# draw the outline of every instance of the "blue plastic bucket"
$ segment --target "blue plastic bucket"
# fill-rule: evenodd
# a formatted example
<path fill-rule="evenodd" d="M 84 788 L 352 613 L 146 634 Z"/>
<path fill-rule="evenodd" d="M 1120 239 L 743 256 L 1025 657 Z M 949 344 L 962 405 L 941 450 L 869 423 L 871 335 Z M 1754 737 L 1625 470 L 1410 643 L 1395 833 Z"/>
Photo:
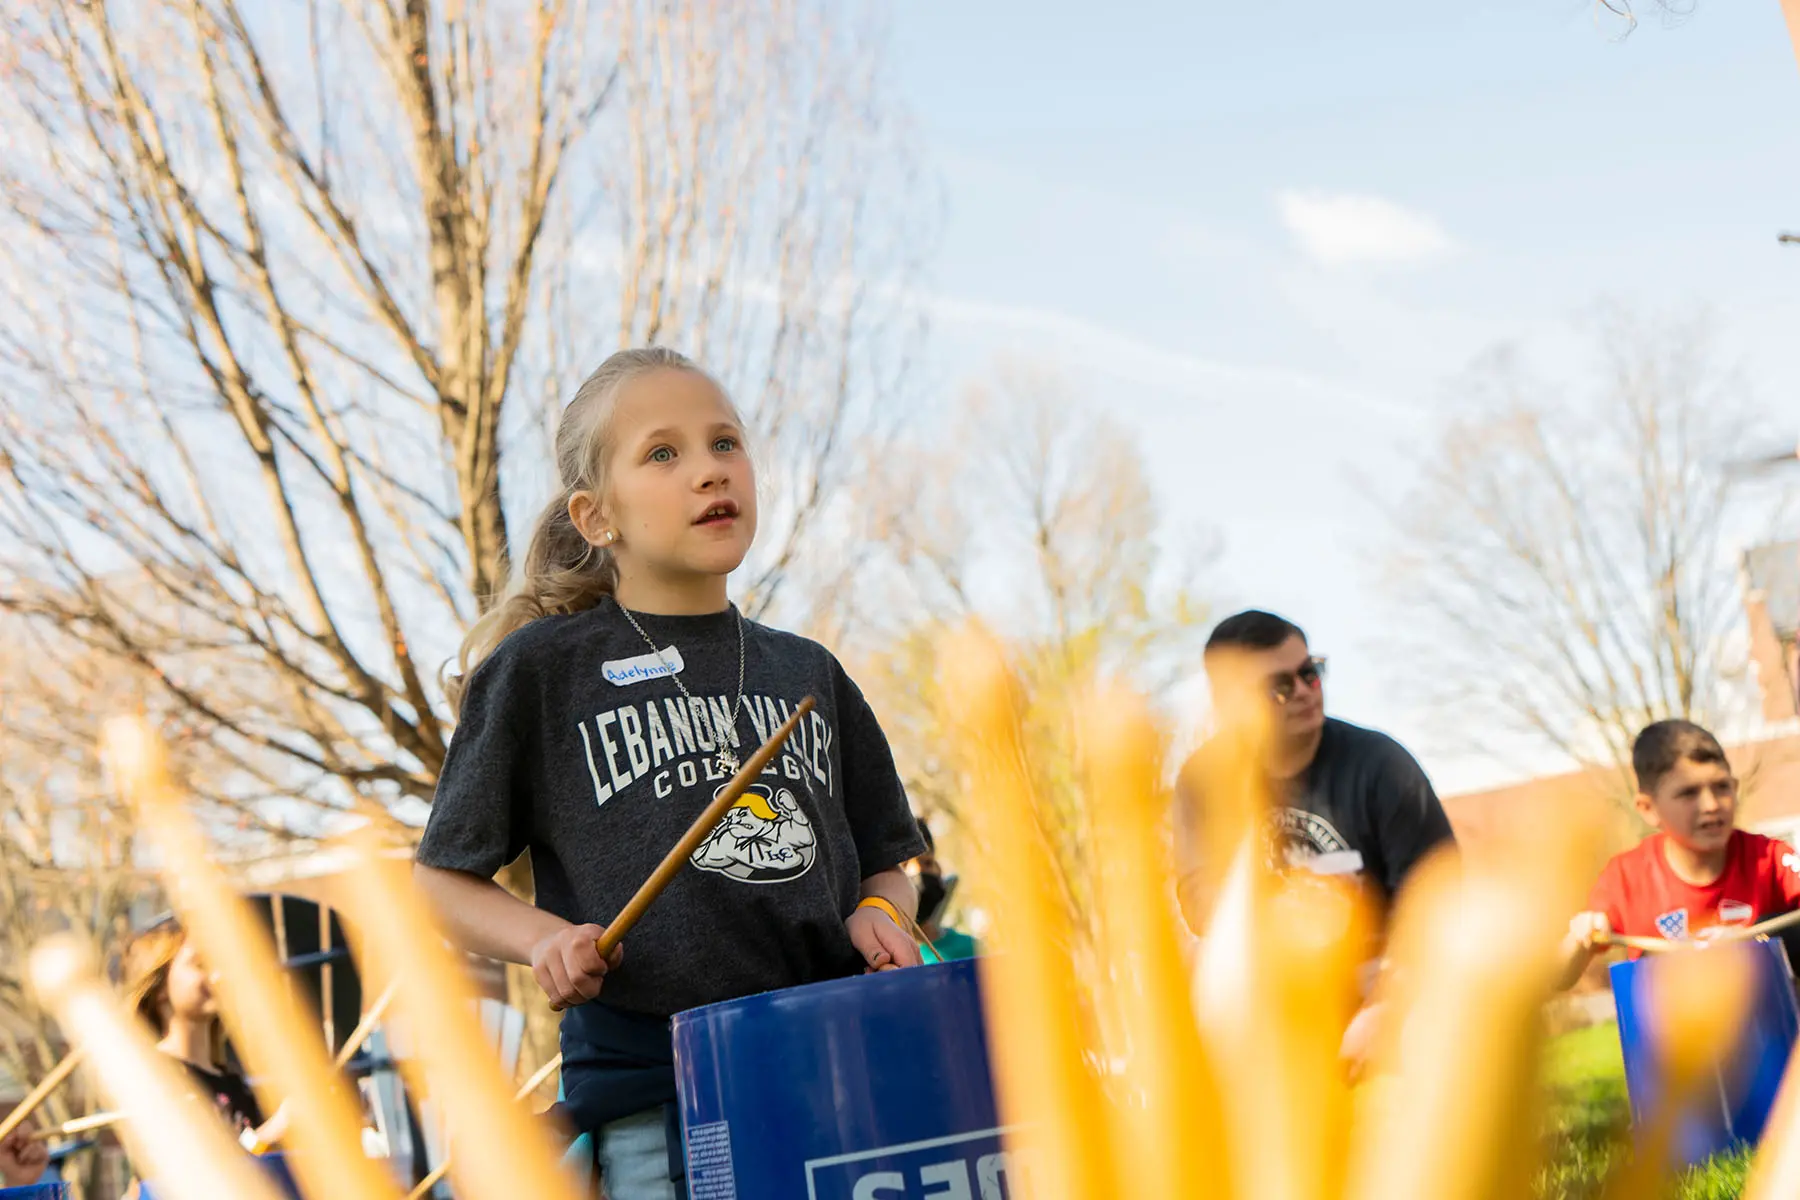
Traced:
<path fill-rule="evenodd" d="M 886 972 L 773 992 L 680 1013 L 673 1018 L 674 1053 L 691 1200 L 910 1200 L 931 1196 L 1010 1200 L 1015 1190 L 1000 1139 L 975 962 L 961 961 Z"/>
<path fill-rule="evenodd" d="M 1791 967 L 1780 941 L 1765 940 L 1695 952 L 1749 954 L 1755 966 L 1756 982 L 1752 1006 L 1736 1042 L 1708 1084 L 1704 1085 L 1677 1127 L 1674 1147 L 1682 1163 L 1693 1164 L 1743 1142 L 1755 1144 L 1767 1123 L 1800 1025 Z M 1655 955 L 1614 965 L 1610 969 L 1633 1121 L 1643 1125 L 1657 1112 L 1666 1085 L 1650 1025 L 1654 1003 L 1654 981 L 1661 964 Z"/>
<path fill-rule="evenodd" d="M 286 1162 L 286 1155 L 279 1153 L 271 1153 L 255 1157 L 256 1161 L 271 1178 L 277 1188 L 279 1194 L 288 1200 L 303 1200 Z M 140 1200 L 157 1200 L 157 1191 L 151 1181 L 144 1181 L 140 1186 Z M 0 1193 L 0 1200 L 11 1200 L 4 1193 Z"/>
<path fill-rule="evenodd" d="M 59 1182 L 50 1182 L 9 1188 L 0 1188 L 0 1200 L 67 1200 L 69 1193 L 65 1185 Z"/>

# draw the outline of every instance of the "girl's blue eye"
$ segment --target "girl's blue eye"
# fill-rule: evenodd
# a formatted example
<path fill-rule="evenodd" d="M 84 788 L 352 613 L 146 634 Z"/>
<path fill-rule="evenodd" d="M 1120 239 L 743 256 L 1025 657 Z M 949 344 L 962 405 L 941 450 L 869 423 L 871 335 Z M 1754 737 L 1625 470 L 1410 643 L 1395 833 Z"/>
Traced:
<path fill-rule="evenodd" d="M 672 461 L 674 457 L 674 452 L 670 447 L 660 446 L 651 451 L 648 459 L 653 462 L 664 463 Z"/>
<path fill-rule="evenodd" d="M 738 442 L 735 437 L 727 436 L 722 436 L 715 440 L 713 447 L 716 452 L 727 453 L 734 451 L 738 448 Z"/>

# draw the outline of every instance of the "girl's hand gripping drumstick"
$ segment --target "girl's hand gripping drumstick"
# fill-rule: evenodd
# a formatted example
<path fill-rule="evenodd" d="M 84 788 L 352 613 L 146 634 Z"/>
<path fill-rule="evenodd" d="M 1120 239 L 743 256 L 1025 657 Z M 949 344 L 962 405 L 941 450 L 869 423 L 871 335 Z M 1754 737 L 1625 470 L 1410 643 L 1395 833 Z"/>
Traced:
<path fill-rule="evenodd" d="M 609 966 L 616 965 L 615 951 L 625 935 L 680 871 L 683 865 L 713 831 L 772 760 L 801 721 L 814 707 L 814 698 L 808 697 L 801 701 L 790 717 L 755 751 L 682 837 L 595 942 L 600 959 Z M 564 1005 L 552 1002 L 552 1011 L 561 1011 Z"/>

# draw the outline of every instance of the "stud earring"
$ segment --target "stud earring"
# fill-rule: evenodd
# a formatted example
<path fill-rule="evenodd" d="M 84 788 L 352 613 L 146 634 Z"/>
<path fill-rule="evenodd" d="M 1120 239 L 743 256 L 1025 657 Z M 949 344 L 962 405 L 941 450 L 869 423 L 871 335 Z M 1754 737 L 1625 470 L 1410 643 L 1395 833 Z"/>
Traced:
<path fill-rule="evenodd" d="M 616 541 L 617 533 L 610 529 L 605 532 L 605 541 L 609 545 Z"/>

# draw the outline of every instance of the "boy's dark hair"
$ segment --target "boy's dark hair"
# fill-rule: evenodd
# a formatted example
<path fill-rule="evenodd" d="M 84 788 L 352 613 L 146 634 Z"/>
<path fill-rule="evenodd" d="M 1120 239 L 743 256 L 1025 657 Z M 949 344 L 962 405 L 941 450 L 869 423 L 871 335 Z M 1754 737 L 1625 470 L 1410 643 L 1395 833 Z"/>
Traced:
<path fill-rule="evenodd" d="M 1304 631 L 1294 623 L 1275 614 L 1260 610 L 1247 610 L 1225 618 L 1214 627 L 1205 646 L 1205 654 L 1209 655 L 1219 649 L 1268 650 L 1280 646 L 1291 637 L 1298 637 L 1304 644 L 1307 640 Z"/>
<path fill-rule="evenodd" d="M 1680 719 L 1669 719 L 1651 723 L 1640 732 L 1633 744 L 1632 761 L 1640 792 L 1651 795 L 1666 775 L 1681 761 L 1730 766 L 1722 745 L 1710 731 L 1693 722 Z"/>

